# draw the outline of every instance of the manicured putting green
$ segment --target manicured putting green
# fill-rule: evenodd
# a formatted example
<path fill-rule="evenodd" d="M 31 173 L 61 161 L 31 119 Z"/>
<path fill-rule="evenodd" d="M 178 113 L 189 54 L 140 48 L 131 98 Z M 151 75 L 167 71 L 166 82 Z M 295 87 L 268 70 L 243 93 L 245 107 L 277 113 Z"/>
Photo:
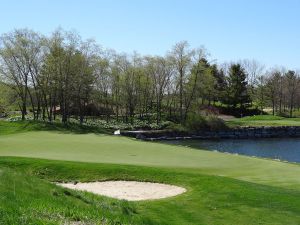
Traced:
<path fill-rule="evenodd" d="M 285 163 L 248 157 L 199 150 L 195 150 L 190 148 L 151 142 L 147 142 L 139 141 L 124 137 L 90 134 L 70 134 L 44 131 L 42 132 L 31 132 L 6 135 L 0 136 L 0 156 L 16 156 L 38 158 L 73 161 L 102 163 L 125 164 L 149 166 L 193 169 L 194 173 L 209 174 L 228 177 L 256 183 L 294 188 L 300 188 L 300 166 L 296 164 Z"/>

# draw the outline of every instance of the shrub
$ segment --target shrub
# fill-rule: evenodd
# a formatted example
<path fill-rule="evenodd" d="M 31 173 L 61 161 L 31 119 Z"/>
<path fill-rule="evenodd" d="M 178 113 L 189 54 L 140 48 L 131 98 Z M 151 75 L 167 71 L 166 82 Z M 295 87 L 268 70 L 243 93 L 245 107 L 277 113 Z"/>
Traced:
<path fill-rule="evenodd" d="M 170 122 L 168 126 L 167 125 L 166 129 L 180 133 L 185 132 L 183 133 L 187 132 L 187 128 L 184 126 L 180 124 L 176 123 Z"/>
<path fill-rule="evenodd" d="M 196 132 L 204 130 L 208 130 L 215 131 L 228 129 L 224 121 L 221 119 L 213 115 L 207 116 L 205 117 L 201 115 L 193 114 L 189 114 L 186 121 L 185 126 L 188 130 L 192 132 Z"/>
<path fill-rule="evenodd" d="M 189 114 L 187 117 L 185 124 L 185 126 L 188 130 L 193 132 L 207 129 L 207 123 L 205 119 L 206 118 L 202 116 L 197 114 Z"/>
<path fill-rule="evenodd" d="M 227 127 L 225 123 L 222 119 L 215 116 L 208 116 L 206 120 L 207 124 L 207 125 L 211 131 L 215 131 L 228 129 L 227 128 Z"/>

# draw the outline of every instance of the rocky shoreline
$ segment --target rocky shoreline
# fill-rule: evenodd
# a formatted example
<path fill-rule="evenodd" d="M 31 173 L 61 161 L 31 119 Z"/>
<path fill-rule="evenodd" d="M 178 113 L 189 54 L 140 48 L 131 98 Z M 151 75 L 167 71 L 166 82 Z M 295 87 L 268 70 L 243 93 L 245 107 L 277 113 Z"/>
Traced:
<path fill-rule="evenodd" d="M 173 131 L 169 130 L 160 130 L 138 131 L 121 131 L 120 134 L 124 136 L 133 137 L 137 139 L 153 141 L 158 140 L 170 140 L 193 139 L 243 139 L 266 138 L 294 137 L 300 137 L 300 126 L 266 126 L 262 127 L 240 127 L 217 131 L 200 131 L 196 133 L 180 132 Z"/>

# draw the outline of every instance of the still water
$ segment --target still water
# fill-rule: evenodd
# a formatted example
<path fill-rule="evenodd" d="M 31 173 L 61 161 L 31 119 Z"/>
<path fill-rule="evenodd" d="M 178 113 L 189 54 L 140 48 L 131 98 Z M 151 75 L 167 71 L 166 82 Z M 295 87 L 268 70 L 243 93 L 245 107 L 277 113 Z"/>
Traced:
<path fill-rule="evenodd" d="M 222 152 L 235 153 L 243 155 L 262 157 L 266 158 L 279 159 L 284 161 L 295 162 L 300 162 L 300 138 L 271 138 L 267 139 L 263 139 L 241 140 L 235 139 L 213 140 L 186 140 L 164 141 L 171 144 L 176 144 L 200 149 L 211 150 L 211 151 L 216 150 Z"/>

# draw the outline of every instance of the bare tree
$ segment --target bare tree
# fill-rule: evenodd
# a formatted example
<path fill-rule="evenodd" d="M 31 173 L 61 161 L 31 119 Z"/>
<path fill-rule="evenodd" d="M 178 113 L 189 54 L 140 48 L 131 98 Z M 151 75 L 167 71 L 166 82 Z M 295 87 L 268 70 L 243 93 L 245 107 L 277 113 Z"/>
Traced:
<path fill-rule="evenodd" d="M 156 118 L 157 124 L 159 124 L 161 119 L 161 110 L 163 97 L 165 96 L 165 92 L 168 85 L 169 85 L 173 70 L 171 63 L 169 61 L 162 57 L 148 57 L 146 58 L 147 62 L 147 70 L 153 80 L 153 88 L 155 93 L 156 101 Z"/>
<path fill-rule="evenodd" d="M 187 41 L 183 41 L 174 45 L 170 53 L 170 58 L 171 58 L 177 72 L 177 85 L 179 89 L 179 103 L 180 117 L 180 121 L 183 122 L 184 118 L 184 110 L 183 106 L 184 100 L 184 84 L 186 81 L 187 75 L 191 68 L 192 64 L 192 57 L 195 53 L 194 50 L 190 49 Z"/>
<path fill-rule="evenodd" d="M 247 81 L 248 84 L 251 97 L 253 97 L 255 87 L 261 83 L 262 78 L 264 74 L 265 66 L 256 60 L 253 60 L 245 59 L 240 62 L 241 65 L 245 70 L 247 77 L 246 81 Z"/>

